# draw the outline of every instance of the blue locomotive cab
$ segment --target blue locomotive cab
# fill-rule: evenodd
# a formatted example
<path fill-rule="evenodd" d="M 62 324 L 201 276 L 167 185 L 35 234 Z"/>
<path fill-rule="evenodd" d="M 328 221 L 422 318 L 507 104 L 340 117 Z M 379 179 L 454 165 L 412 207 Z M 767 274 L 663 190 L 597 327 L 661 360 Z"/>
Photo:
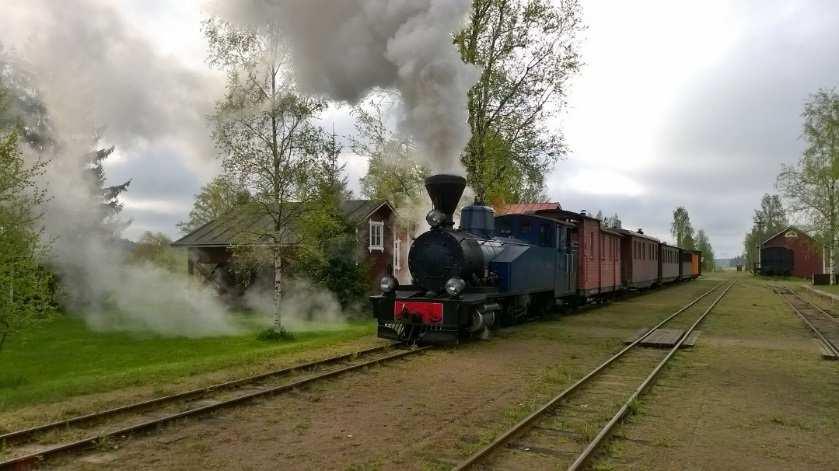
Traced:
<path fill-rule="evenodd" d="M 490 262 L 490 270 L 499 275 L 499 289 L 510 292 L 539 292 L 554 291 L 554 298 L 560 298 L 574 292 L 576 267 L 575 256 L 570 243 L 569 231 L 574 227 L 567 223 L 535 215 L 523 214 L 512 214 L 497 217 L 495 223 L 497 237 L 510 241 L 502 252 Z"/>

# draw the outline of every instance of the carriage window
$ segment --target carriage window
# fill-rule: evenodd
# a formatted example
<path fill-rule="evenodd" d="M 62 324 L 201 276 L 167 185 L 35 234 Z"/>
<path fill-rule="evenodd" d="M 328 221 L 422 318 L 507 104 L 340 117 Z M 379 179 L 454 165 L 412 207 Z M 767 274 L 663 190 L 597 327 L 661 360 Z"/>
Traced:
<path fill-rule="evenodd" d="M 530 233 L 530 222 L 522 222 L 522 224 L 520 226 L 520 233 L 522 234 L 526 234 Z"/>
<path fill-rule="evenodd" d="M 504 236 L 506 237 L 511 235 L 512 231 L 509 225 L 505 223 L 498 224 L 497 222 L 496 230 L 499 235 Z"/>
<path fill-rule="evenodd" d="M 547 226 L 542 223 L 539 227 L 539 234 L 540 246 L 547 247 L 551 247 L 551 243 Z"/>

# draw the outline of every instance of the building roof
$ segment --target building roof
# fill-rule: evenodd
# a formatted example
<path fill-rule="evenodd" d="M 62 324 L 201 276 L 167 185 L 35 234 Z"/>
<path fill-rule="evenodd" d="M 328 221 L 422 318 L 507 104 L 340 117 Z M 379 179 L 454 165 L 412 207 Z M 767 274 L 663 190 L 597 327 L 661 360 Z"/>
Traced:
<path fill-rule="evenodd" d="M 637 238 L 641 238 L 649 240 L 655 242 L 660 243 L 660 240 L 652 236 L 642 233 L 622 228 L 613 228 L 612 230 L 616 231 L 624 235 Z"/>
<path fill-rule="evenodd" d="M 765 244 L 788 231 L 792 230 L 799 234 L 800 234 L 811 240 L 815 240 L 804 231 L 794 226 L 791 225 L 778 232 L 769 237 L 765 240 L 761 242 L 761 246 Z"/>
<path fill-rule="evenodd" d="M 257 234 L 270 232 L 272 221 L 268 215 L 246 211 L 232 211 L 226 215 L 205 224 L 170 245 L 177 247 L 225 247 L 233 245 L 239 240 L 249 234 Z M 385 200 L 346 200 L 341 203 L 341 210 L 343 214 L 351 224 L 358 225 L 365 221 L 384 205 L 394 211 L 393 207 Z M 298 243 L 292 227 L 284 237 L 283 245 L 294 245 Z"/>
<path fill-rule="evenodd" d="M 542 210 L 562 210 L 560 203 L 548 202 L 541 202 L 539 203 L 524 203 L 508 204 L 500 206 L 497 210 L 497 215 L 514 214 L 532 214 Z"/>

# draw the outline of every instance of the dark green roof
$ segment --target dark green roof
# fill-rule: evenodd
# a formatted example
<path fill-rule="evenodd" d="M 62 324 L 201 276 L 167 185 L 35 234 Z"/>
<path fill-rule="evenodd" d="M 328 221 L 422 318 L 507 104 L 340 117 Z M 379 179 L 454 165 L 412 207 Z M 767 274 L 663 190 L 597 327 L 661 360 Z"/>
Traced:
<path fill-rule="evenodd" d="M 244 239 L 248 234 L 262 234 L 270 232 L 272 221 L 268 215 L 246 211 L 234 211 L 225 216 L 207 223 L 173 243 L 172 246 L 181 247 L 216 247 L 233 245 L 235 241 Z M 384 200 L 344 200 L 341 205 L 342 212 L 349 222 L 355 225 L 361 224 L 375 211 L 383 205 L 391 206 Z M 292 230 L 286 237 L 284 244 L 293 245 L 297 242 Z"/>

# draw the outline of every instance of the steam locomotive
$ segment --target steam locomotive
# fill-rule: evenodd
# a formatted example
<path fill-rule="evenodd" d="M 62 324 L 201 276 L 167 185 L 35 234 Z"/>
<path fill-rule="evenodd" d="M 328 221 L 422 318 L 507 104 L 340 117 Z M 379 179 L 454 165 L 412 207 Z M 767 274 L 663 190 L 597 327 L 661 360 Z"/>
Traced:
<path fill-rule="evenodd" d="M 442 174 L 429 177 L 424 182 L 434 208 L 425 217 L 431 229 L 418 237 L 410 248 L 408 264 L 413 284 L 401 286 L 389 272 L 380 281 L 381 294 L 370 298 L 380 337 L 395 340 L 425 343 L 450 343 L 471 337 L 486 337 L 491 329 L 545 313 L 559 304 L 574 306 L 594 300 L 601 300 L 624 289 L 635 289 L 698 276 L 699 253 L 669 246 L 639 232 L 603 228 L 597 218 L 556 208 L 529 213 L 496 216 L 493 209 L 477 202 L 461 209 L 460 228 L 454 228 L 454 213 L 466 185 L 464 177 Z M 692 270 L 692 257 L 696 259 L 696 270 Z"/>

